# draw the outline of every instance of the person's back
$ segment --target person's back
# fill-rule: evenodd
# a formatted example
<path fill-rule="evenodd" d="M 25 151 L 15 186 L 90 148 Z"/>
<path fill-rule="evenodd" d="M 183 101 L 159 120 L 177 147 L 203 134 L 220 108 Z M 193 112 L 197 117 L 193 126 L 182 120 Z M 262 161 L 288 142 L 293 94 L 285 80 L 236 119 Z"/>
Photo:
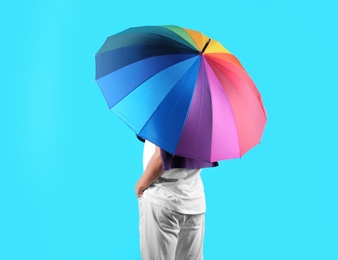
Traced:
<path fill-rule="evenodd" d="M 206 209 L 204 189 L 200 175 L 201 169 L 172 168 L 174 169 L 165 170 L 163 174 L 151 185 L 144 192 L 143 197 L 149 201 L 163 207 L 165 207 L 183 214 L 197 214 L 204 213 Z M 146 141 L 144 146 L 143 165 L 144 170 L 145 170 L 151 156 L 155 151 L 155 145 L 148 141 Z"/>

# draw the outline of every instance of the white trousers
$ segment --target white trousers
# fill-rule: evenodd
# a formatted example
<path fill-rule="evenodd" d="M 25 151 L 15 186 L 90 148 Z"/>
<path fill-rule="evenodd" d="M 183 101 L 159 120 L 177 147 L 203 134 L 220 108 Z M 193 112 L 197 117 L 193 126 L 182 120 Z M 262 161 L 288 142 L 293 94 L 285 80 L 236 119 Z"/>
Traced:
<path fill-rule="evenodd" d="M 182 214 L 157 205 L 141 197 L 139 200 L 139 221 L 140 245 L 142 260 L 203 260 L 204 223 L 204 213 L 195 215 Z"/>

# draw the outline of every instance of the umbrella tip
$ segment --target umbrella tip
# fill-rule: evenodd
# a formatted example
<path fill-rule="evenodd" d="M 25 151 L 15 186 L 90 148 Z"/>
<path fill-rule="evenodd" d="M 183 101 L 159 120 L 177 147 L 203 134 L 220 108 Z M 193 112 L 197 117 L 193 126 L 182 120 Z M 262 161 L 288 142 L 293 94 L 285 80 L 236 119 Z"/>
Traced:
<path fill-rule="evenodd" d="M 203 54 L 209 44 L 211 40 L 209 37 L 209 40 L 208 40 L 200 53 L 201 54 Z"/>

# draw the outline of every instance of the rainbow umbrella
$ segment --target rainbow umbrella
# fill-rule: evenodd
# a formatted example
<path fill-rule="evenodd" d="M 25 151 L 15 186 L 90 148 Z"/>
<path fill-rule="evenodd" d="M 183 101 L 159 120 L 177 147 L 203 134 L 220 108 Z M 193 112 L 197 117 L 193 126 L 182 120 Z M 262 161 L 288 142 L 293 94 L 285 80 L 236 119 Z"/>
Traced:
<path fill-rule="evenodd" d="M 253 147 L 260 142 L 266 122 L 266 116 L 261 97 L 254 83 L 236 57 L 233 55 L 218 42 L 197 31 L 171 25 L 169 26 L 147 26 L 130 28 L 107 38 L 105 42 L 96 55 L 96 80 L 110 108 L 138 135 L 156 144 L 171 154 L 213 162 L 221 160 L 240 157 Z"/>

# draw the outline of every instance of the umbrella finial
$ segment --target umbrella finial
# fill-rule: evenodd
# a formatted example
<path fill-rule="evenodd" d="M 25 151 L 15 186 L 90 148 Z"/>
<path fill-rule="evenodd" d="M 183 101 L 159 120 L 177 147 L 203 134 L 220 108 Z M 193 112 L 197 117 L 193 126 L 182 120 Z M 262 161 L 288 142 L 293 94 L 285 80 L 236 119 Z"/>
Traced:
<path fill-rule="evenodd" d="M 203 54 L 211 40 L 210 37 L 209 39 L 206 43 L 201 52 L 201 54 Z"/>

